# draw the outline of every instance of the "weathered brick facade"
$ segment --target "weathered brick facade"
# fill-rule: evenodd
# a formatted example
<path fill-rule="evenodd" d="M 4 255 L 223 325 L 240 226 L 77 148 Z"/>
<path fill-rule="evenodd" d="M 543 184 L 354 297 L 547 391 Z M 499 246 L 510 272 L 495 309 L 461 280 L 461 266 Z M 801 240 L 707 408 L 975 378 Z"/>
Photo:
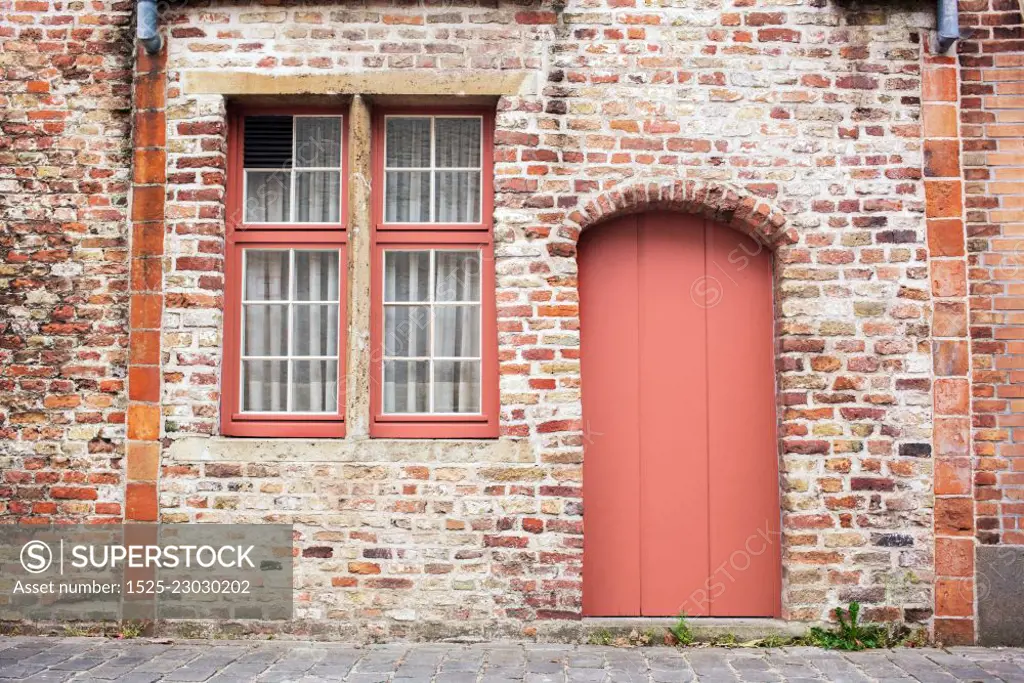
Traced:
<path fill-rule="evenodd" d="M 128 291 L 128 235 L 126 229 L 130 167 L 132 35 L 130 2 L 91 2 L 76 8 L 43 0 L 14 0 L 0 4 L 0 287 L 0 440 L 0 515 L 39 523 L 54 519 L 120 520 L 123 510 L 123 477 Z"/>
<path fill-rule="evenodd" d="M 1003 273 L 1020 221 L 1020 13 L 1009 0 L 966 0 L 961 64 L 930 49 L 935 8 L 929 1 L 874 5 L 807 0 L 681 0 L 670 7 L 639 2 L 237 3 L 178 4 L 163 11 L 167 55 L 137 60 L 135 188 L 129 217 L 131 44 L 127 37 L 128 9 L 115 4 L 94 15 L 69 12 L 70 29 L 45 2 L 0 3 L 0 63 L 8 73 L 0 159 L 0 217 L 4 222 L 3 377 L 6 405 L 3 504 L 10 519 L 121 516 L 127 490 L 127 518 L 171 523 L 282 521 L 298 527 L 296 616 L 320 629 L 346 634 L 532 633 L 580 617 L 583 522 L 581 462 L 589 434 L 581 418 L 575 243 L 581 232 L 618 213 L 658 208 L 702 213 L 756 235 L 775 252 L 784 619 L 823 620 L 836 604 L 859 599 L 870 618 L 931 624 L 947 643 L 975 638 L 974 542 L 1021 544 L 1020 476 L 1014 468 L 1016 272 Z M 348 437 L 337 441 L 252 441 L 219 437 L 228 114 L 230 97 L 296 102 L 312 97 L 372 106 L 377 93 L 416 95 L 427 80 L 498 81 L 511 73 L 519 85 L 497 99 L 495 227 L 502 435 L 498 441 L 397 441 L 366 438 L 366 414 L 348 414 Z M 366 310 L 357 261 L 366 252 L 350 249 L 350 322 Z M 350 331 L 349 388 L 358 391 L 367 351 Z M 54 70 L 47 44 L 74 66 Z M 96 501 L 61 502 L 71 488 Z M 129 253 L 133 317 L 127 316 Z M 350 188 L 366 180 L 355 163 Z"/>

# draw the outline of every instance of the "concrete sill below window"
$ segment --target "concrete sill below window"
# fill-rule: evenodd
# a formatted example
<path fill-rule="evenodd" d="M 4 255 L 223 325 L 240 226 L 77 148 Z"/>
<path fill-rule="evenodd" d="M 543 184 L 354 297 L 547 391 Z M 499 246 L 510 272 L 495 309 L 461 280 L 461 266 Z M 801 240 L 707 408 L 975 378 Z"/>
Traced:
<path fill-rule="evenodd" d="M 169 462 L 397 462 L 530 463 L 537 461 L 534 450 L 528 440 L 512 439 L 421 440 L 417 439 L 277 439 L 226 437 L 188 437 L 176 440 L 164 451 L 163 460 L 165 464 Z"/>

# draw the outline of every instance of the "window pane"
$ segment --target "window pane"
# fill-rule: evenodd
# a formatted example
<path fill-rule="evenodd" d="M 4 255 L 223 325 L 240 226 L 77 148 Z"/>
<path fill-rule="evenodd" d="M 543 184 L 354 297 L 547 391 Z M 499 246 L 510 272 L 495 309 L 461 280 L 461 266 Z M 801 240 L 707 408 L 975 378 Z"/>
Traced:
<path fill-rule="evenodd" d="M 435 256 L 436 261 L 435 270 L 435 301 L 480 301 L 480 253 L 475 251 L 466 252 L 446 251 L 436 251 Z"/>
<path fill-rule="evenodd" d="M 243 299 L 254 301 L 270 300 L 277 301 L 287 300 L 289 296 L 289 252 L 280 250 L 264 250 L 248 249 L 244 251 L 245 259 L 245 277 L 243 291 Z"/>
<path fill-rule="evenodd" d="M 480 221 L 480 171 L 437 171 L 435 179 L 435 222 L 448 223 L 475 223 Z"/>
<path fill-rule="evenodd" d="M 246 304 L 243 312 L 244 320 L 242 356 L 288 356 L 287 305 Z"/>
<path fill-rule="evenodd" d="M 267 360 L 247 361 L 242 361 L 242 410 L 253 412 L 287 412 L 287 361 Z"/>
<path fill-rule="evenodd" d="M 330 171 L 296 172 L 296 222 L 338 222 L 340 218 L 340 189 L 341 179 L 340 172 Z"/>
<path fill-rule="evenodd" d="M 435 123 L 435 167 L 444 167 L 480 168 L 481 160 L 481 118 L 436 118 Z"/>
<path fill-rule="evenodd" d="M 295 117 L 295 154 L 294 158 L 296 167 L 330 167 L 341 168 L 341 119 L 337 117 Z"/>
<path fill-rule="evenodd" d="M 434 413 L 480 413 L 480 361 L 434 361 Z"/>
<path fill-rule="evenodd" d="M 384 408 L 387 413 L 481 413 L 481 399 L 481 254 L 479 250 L 454 250 L 439 249 L 427 251 L 385 251 L 383 372 Z M 410 299 L 421 303 L 409 306 Z M 433 360 L 411 360 L 428 357 Z"/>
<path fill-rule="evenodd" d="M 430 172 L 388 171 L 386 175 L 385 196 L 386 194 L 385 217 L 386 222 L 430 222 Z"/>
<path fill-rule="evenodd" d="M 338 339 L 339 325 L 337 304 L 323 305 L 313 305 L 293 304 L 293 356 L 336 356 L 338 352 Z"/>
<path fill-rule="evenodd" d="M 295 260 L 296 279 L 295 288 L 295 300 L 300 301 L 339 301 L 339 253 L 335 251 L 322 251 L 295 251 Z"/>
<path fill-rule="evenodd" d="M 430 118 L 390 117 L 386 120 L 386 167 L 412 167 L 427 168 L 431 167 L 430 148 L 430 134 L 431 122 Z"/>
<path fill-rule="evenodd" d="M 323 360 L 319 361 L 292 361 L 292 410 L 296 412 L 335 412 L 337 408 L 337 395 L 338 373 L 337 362 L 332 360 Z"/>
<path fill-rule="evenodd" d="M 384 399 L 384 413 L 408 413 L 427 412 L 429 408 L 428 381 L 429 365 L 428 361 L 385 361 L 383 393 Z"/>
<path fill-rule="evenodd" d="M 245 222 L 290 222 L 290 171 L 246 171 Z"/>
<path fill-rule="evenodd" d="M 430 258 L 430 251 L 395 251 L 385 251 L 385 269 L 384 302 L 428 301 L 430 286 L 429 280 Z"/>
<path fill-rule="evenodd" d="M 480 313 L 478 305 L 447 305 L 434 307 L 434 336 L 433 357 L 478 357 L 480 353 Z"/>
<path fill-rule="evenodd" d="M 385 306 L 384 355 L 391 357 L 397 356 L 404 357 L 423 357 L 429 355 L 430 315 L 429 306 Z"/>

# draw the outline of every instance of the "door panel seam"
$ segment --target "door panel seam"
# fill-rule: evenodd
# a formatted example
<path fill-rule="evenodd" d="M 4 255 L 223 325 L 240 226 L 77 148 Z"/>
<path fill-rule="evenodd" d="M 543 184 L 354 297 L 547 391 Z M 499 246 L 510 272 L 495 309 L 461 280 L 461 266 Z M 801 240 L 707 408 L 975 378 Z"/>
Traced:
<path fill-rule="evenodd" d="M 642 528 L 643 524 L 643 492 L 642 409 L 643 404 L 642 381 L 642 367 L 638 357 L 636 367 L 636 374 L 637 408 L 636 412 L 637 440 L 638 489 L 637 502 L 638 510 L 637 518 Z M 641 275 L 642 247 L 642 228 L 644 224 L 644 214 L 636 214 L 634 225 L 636 250 L 635 255 L 637 327 L 637 353 L 641 354 L 641 333 L 643 328 L 644 312 L 641 302 L 643 298 L 641 292 L 643 281 Z M 643 617 L 643 573 L 644 539 L 641 529 L 637 529 L 639 540 L 638 573 L 637 614 Z"/>

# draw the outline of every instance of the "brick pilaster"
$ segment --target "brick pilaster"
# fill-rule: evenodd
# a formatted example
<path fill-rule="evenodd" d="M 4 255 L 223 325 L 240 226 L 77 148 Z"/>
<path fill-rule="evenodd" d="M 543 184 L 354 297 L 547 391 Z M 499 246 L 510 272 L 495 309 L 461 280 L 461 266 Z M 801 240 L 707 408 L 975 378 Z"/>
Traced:
<path fill-rule="evenodd" d="M 150 522 L 158 519 L 157 490 L 161 426 L 160 398 L 161 394 L 161 322 L 163 310 L 162 260 L 164 252 L 164 218 L 166 170 L 165 132 L 166 76 L 166 51 L 151 56 L 139 47 L 133 93 L 134 112 L 131 258 L 130 341 L 128 364 L 128 384 L 126 521 Z"/>
<path fill-rule="evenodd" d="M 935 512 L 935 638 L 946 644 L 961 644 L 974 642 L 974 617 L 972 464 L 970 450 L 970 362 L 967 303 L 967 268 L 963 213 L 963 188 L 958 118 L 958 75 L 954 57 L 925 55 L 923 67 L 922 106 L 927 227 L 933 308 L 934 429 L 933 439 Z"/>

